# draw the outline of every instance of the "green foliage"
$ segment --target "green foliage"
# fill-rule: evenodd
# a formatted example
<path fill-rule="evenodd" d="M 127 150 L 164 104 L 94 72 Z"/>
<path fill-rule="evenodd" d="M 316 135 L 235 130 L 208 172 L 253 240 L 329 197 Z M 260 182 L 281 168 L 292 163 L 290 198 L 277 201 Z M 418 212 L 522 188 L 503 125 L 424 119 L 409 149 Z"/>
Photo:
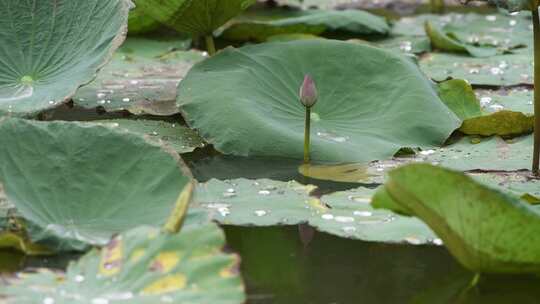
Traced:
<path fill-rule="evenodd" d="M 78 123 L 58 122 L 47 123 L 5 118 L 0 121 L 0 164 L 0 178 L 8 198 L 23 218 L 32 224 L 30 234 L 32 241 L 46 242 L 52 249 L 85 249 L 87 244 L 102 245 L 114 234 L 139 225 L 163 225 L 183 191 L 191 191 L 191 178 L 177 154 L 146 138 L 115 128 Z"/>
<path fill-rule="evenodd" d="M 273 43 L 226 50 L 195 66 L 179 85 L 177 102 L 190 126 L 199 130 L 201 136 L 214 145 L 217 150 L 225 153 L 246 156 L 276 156 L 292 158 L 301 158 L 303 154 L 304 120 L 305 110 L 298 100 L 298 89 L 305 75 L 310 73 L 316 81 L 319 93 L 319 101 L 312 109 L 312 159 L 316 161 L 349 162 L 367 162 L 390 157 L 402 147 L 431 147 L 442 144 L 460 124 L 459 120 L 440 100 L 432 83 L 424 77 L 412 61 L 395 53 L 364 45 L 328 40 L 305 40 L 282 43 Z"/>
<path fill-rule="evenodd" d="M 210 35 L 218 28 L 237 15 L 255 2 L 255 0 L 174 0 L 170 1 L 154 0 L 136 0 L 135 3 L 143 9 L 145 13 L 164 24 L 180 32 L 188 33 L 197 36 L 205 36 Z"/>
<path fill-rule="evenodd" d="M 148 227 L 139 227 L 125 232 L 117 236 L 105 247 L 91 251 L 69 266 L 65 274 L 43 269 L 33 273 L 24 273 L 0 287 L 0 295 L 5 303 L 56 303 L 60 304 L 93 303 L 146 303 L 151 304 L 163 302 L 212 304 L 244 304 L 243 284 L 237 272 L 239 259 L 233 255 L 220 252 L 225 243 L 225 236 L 215 224 L 207 224 L 183 230 L 181 234 L 162 234 L 159 229 Z"/>
<path fill-rule="evenodd" d="M 0 115 L 29 116 L 68 100 L 74 93 L 78 87 L 92 80 L 97 72 L 110 58 L 115 49 L 122 43 L 126 30 L 130 0 L 49 1 L 31 1 L 7 0 L 0 2 Z"/>
<path fill-rule="evenodd" d="M 318 35 L 333 31 L 363 36 L 384 36 L 389 34 L 390 28 L 385 19 L 364 11 L 354 10 L 335 11 L 331 10 L 309 10 L 294 15 L 294 17 L 276 19 L 276 20 L 249 20 L 242 19 L 235 22 L 222 33 L 222 37 L 229 40 L 246 41 L 266 41 L 271 36 L 287 34 L 305 34 Z"/>
<path fill-rule="evenodd" d="M 382 190 L 381 196 L 376 196 L 373 203 L 374 207 L 395 209 L 418 217 L 428 224 L 443 241 L 447 248 L 458 261 L 472 271 L 483 273 L 540 273 L 540 250 L 537 245 L 540 240 L 540 213 L 516 197 L 505 194 L 476 182 L 462 173 L 426 164 L 414 164 L 399 168 L 389 173 L 389 178 Z"/>

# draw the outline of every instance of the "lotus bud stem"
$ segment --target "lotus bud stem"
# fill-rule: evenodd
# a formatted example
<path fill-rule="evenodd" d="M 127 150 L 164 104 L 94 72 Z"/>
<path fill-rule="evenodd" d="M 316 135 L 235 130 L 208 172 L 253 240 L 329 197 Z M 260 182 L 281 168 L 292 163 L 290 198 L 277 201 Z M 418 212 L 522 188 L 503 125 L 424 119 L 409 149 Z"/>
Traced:
<path fill-rule="evenodd" d="M 299 96 L 300 101 L 306 110 L 305 118 L 304 151 L 304 163 L 308 164 L 310 161 L 310 129 L 311 107 L 314 106 L 318 99 L 318 94 L 316 86 L 314 81 L 310 75 L 305 75 L 303 83 L 300 89 Z"/>
<path fill-rule="evenodd" d="M 537 1 L 535 1 L 535 4 L 532 9 L 533 22 L 534 42 L 534 114 L 535 118 L 534 129 L 534 139 L 533 158 L 532 171 L 534 175 L 539 176 L 540 174 L 540 102 L 540 32 L 540 19 L 538 10 Z"/>
<path fill-rule="evenodd" d="M 216 49 L 214 39 L 212 34 L 210 34 L 206 36 L 205 37 L 207 51 L 210 56 L 212 56 L 216 53 Z"/>

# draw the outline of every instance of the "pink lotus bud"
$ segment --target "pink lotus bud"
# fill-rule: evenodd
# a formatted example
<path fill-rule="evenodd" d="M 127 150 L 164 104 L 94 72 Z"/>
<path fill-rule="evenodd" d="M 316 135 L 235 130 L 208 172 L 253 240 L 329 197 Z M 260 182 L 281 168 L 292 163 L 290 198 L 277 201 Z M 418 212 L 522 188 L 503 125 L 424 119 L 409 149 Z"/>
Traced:
<path fill-rule="evenodd" d="M 318 99 L 318 94 L 317 89 L 315 83 L 310 75 L 305 75 L 305 77 L 299 93 L 301 102 L 305 107 L 310 108 L 315 105 Z"/>

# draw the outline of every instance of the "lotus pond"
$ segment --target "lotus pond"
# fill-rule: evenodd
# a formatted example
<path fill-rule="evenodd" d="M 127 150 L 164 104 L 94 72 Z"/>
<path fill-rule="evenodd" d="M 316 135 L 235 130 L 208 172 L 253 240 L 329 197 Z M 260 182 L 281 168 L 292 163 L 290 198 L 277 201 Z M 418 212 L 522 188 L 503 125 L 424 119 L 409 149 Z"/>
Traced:
<path fill-rule="evenodd" d="M 45 304 L 74 303 L 103 304 L 134 303 L 228 304 L 465 303 L 540 303 L 540 85 L 540 21 L 537 0 L 491 0 L 487 1 L 355 0 L 135 0 L 36 1 L 2 0 L 0 8 L 0 303 Z"/>

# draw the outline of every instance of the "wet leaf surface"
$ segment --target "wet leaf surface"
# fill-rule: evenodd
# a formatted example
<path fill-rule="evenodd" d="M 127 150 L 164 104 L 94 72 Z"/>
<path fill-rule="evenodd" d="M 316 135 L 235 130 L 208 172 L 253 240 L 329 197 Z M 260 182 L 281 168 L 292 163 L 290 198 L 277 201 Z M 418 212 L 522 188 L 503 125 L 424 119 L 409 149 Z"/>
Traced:
<path fill-rule="evenodd" d="M 149 140 L 122 130 L 115 130 L 106 127 L 79 123 L 59 122 L 37 122 L 14 119 L 2 119 L 0 123 L 0 132 L 3 144 L 0 148 L 0 160 L 5 165 L 0 168 L 0 176 L 8 198 L 21 216 L 33 224 L 29 232 L 31 240 L 45 242 L 53 249 L 85 249 L 88 244 L 103 245 L 114 234 L 142 224 L 163 225 L 185 187 L 191 183 L 190 175 L 176 154 Z M 40 157 L 48 154 L 48 161 L 44 162 Z M 23 135 L 26 140 L 18 141 Z"/>
<path fill-rule="evenodd" d="M 183 230 L 181 234 L 175 235 L 160 233 L 159 229 L 147 227 L 138 227 L 118 235 L 102 249 L 94 249 L 69 266 L 65 273 L 42 269 L 29 273 L 21 273 L 18 277 L 9 279 L 8 284 L 0 287 L 0 293 L 6 303 L 127 303 L 166 303 L 239 304 L 245 301 L 242 282 L 237 271 L 239 261 L 235 255 L 221 253 L 221 250 L 225 243 L 224 235 L 216 224 L 208 224 Z"/>
<path fill-rule="evenodd" d="M 417 220 L 399 216 L 389 212 L 374 211 L 370 204 L 373 189 L 363 188 L 323 196 L 319 199 L 309 195 L 317 188 L 310 185 L 305 186 L 293 181 L 287 182 L 282 182 L 265 179 L 253 180 L 237 179 L 225 181 L 211 180 L 197 188 L 192 207 L 197 210 L 202 209 L 210 213 L 213 219 L 224 225 L 247 226 L 266 226 L 308 224 L 318 230 L 342 237 L 360 240 L 394 243 L 426 244 L 432 242 L 435 238 L 431 231 L 424 224 Z"/>
<path fill-rule="evenodd" d="M 375 207 L 392 209 L 397 205 L 400 210 L 418 217 L 428 224 L 443 241 L 448 249 L 461 264 L 472 271 L 479 273 L 538 273 L 540 269 L 540 253 L 534 246 L 540 230 L 540 213 L 518 198 L 495 190 L 476 182 L 462 173 L 425 164 L 418 164 L 402 167 L 389 173 L 389 179 L 382 190 L 387 194 L 383 200 L 376 194 L 374 201 Z"/>
<path fill-rule="evenodd" d="M 119 52 L 115 54 L 111 62 L 101 71 L 93 82 L 79 89 L 73 100 L 75 105 L 90 109 L 99 107 L 109 111 L 115 111 L 126 110 L 134 114 L 147 114 L 163 116 L 176 114 L 180 111 L 176 106 L 176 87 L 188 71 L 195 63 L 204 59 L 203 53 L 195 51 L 182 51 L 189 45 L 184 38 L 178 38 L 160 41 L 155 41 L 142 38 L 129 38 Z"/>
<path fill-rule="evenodd" d="M 6 0 L 0 4 L 0 97 L 0 115 L 30 116 L 66 101 L 73 95 L 78 87 L 91 81 L 97 72 L 108 60 L 124 39 L 127 25 L 128 13 L 131 4 L 129 0 L 110 0 L 71 1 L 59 3 L 48 1 L 30 2 L 14 0 Z M 82 26 L 71 26 L 77 22 Z"/>
<path fill-rule="evenodd" d="M 313 107 L 311 116 L 312 126 L 311 154 L 314 161 L 343 162 L 366 162 L 390 157 L 402 147 L 431 147 L 440 145 L 461 123 L 438 98 L 431 82 L 423 76 L 412 61 L 395 53 L 359 44 L 327 40 L 304 40 L 299 41 L 250 46 L 237 49 L 228 49 L 194 67 L 179 86 L 178 104 L 190 126 L 199 130 L 201 136 L 223 153 L 244 156 L 266 156 L 299 158 L 303 156 L 304 122 L 305 111 L 298 99 L 298 89 L 305 74 L 311 74 L 315 80 L 320 95 L 318 103 Z M 422 108 L 421 112 L 413 109 Z"/>

